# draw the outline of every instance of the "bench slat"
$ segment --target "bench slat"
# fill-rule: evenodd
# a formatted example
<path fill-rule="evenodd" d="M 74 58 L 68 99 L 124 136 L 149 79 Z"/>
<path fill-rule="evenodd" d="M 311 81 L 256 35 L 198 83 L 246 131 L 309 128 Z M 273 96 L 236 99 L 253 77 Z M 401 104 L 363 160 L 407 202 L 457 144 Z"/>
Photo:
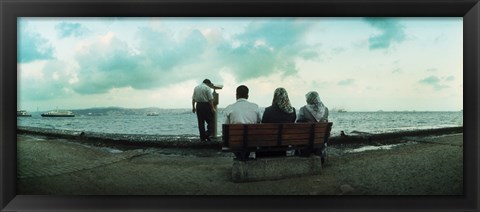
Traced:
<path fill-rule="evenodd" d="M 278 129 L 277 128 L 273 129 L 251 129 L 249 126 L 248 130 L 248 134 L 251 135 L 263 134 L 268 135 L 277 135 L 278 131 Z M 284 135 L 287 134 L 310 134 L 310 129 L 293 129 L 287 128 L 284 126 L 282 134 Z M 229 130 L 229 136 L 243 135 L 243 130 L 244 129 L 240 130 L 234 129 L 236 130 Z M 315 134 L 325 134 L 327 130 L 326 128 L 315 127 Z"/>
<path fill-rule="evenodd" d="M 311 126 L 311 124 L 315 124 L 316 127 L 320 127 L 323 128 L 327 127 L 330 123 L 283 123 L 284 128 L 295 129 L 302 129 L 307 128 Z M 280 124 L 276 123 L 263 123 L 261 124 L 247 124 L 249 127 L 249 129 L 277 129 Z M 243 126 L 246 124 L 223 124 L 227 126 L 228 126 L 229 130 L 243 130 Z"/>
<path fill-rule="evenodd" d="M 256 136 L 250 137 L 249 135 L 248 141 L 248 145 L 249 147 L 253 146 L 257 146 L 261 144 L 263 146 L 276 146 L 277 138 L 272 136 Z M 305 145 L 309 144 L 309 135 L 302 135 L 303 138 L 293 137 L 286 135 L 282 138 L 282 145 Z M 230 137 L 230 142 L 229 140 L 230 147 L 235 146 L 242 146 L 243 144 L 243 136 L 237 136 L 235 137 Z M 324 143 L 324 140 L 325 136 L 321 135 L 323 136 L 315 136 L 314 144 L 320 144 Z"/>
<path fill-rule="evenodd" d="M 325 122 L 309 123 L 304 122 L 300 123 L 269 123 L 249 124 L 222 124 L 229 126 L 229 128 L 233 129 L 238 128 L 242 128 L 243 125 L 248 125 L 251 127 L 265 128 L 272 127 L 276 127 L 281 124 L 282 125 L 289 128 L 303 128 L 312 124 L 314 124 L 317 126 L 323 126 L 325 127 L 331 124 L 331 122 Z"/>
<path fill-rule="evenodd" d="M 271 144 L 276 141 L 261 140 L 258 140 L 254 141 L 249 141 L 249 145 L 246 147 L 273 147 L 277 145 L 271 145 Z M 283 145 L 281 146 L 286 146 L 290 145 L 295 146 L 305 146 L 307 145 L 306 142 L 292 141 L 283 141 L 282 143 Z M 230 148 L 241 148 L 243 147 L 243 143 L 239 143 L 235 142 L 236 143 L 230 143 L 229 149 Z M 322 142 L 315 142 L 315 145 L 324 143 Z"/>
<path fill-rule="evenodd" d="M 310 135 L 300 134 L 297 134 L 293 135 L 282 135 L 282 140 L 285 141 L 292 140 L 296 140 L 300 142 L 306 142 L 308 143 L 310 139 Z M 248 140 L 250 141 L 259 140 L 264 139 L 262 140 L 276 141 L 277 139 L 276 135 L 248 135 Z M 230 136 L 229 141 L 230 143 L 235 142 L 243 142 L 244 137 L 242 136 L 244 135 L 239 135 L 237 136 Z M 319 134 L 315 136 L 314 137 L 315 142 L 319 142 L 319 141 L 323 142 L 323 140 L 322 139 L 326 136 L 323 134 Z"/>

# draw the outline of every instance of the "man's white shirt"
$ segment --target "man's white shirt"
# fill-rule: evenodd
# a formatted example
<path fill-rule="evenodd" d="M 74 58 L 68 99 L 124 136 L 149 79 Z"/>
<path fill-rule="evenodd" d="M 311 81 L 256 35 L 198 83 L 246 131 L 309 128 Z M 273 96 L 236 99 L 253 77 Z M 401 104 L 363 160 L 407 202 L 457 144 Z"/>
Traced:
<path fill-rule="evenodd" d="M 194 88 L 194 92 L 192 96 L 192 99 L 196 102 L 208 102 L 213 100 L 213 95 L 210 88 L 206 85 L 203 83 Z"/>
<path fill-rule="evenodd" d="M 260 123 L 261 119 L 260 110 L 257 104 L 246 101 L 248 100 L 240 97 L 236 102 L 228 106 L 224 109 L 224 124 L 251 124 Z"/>

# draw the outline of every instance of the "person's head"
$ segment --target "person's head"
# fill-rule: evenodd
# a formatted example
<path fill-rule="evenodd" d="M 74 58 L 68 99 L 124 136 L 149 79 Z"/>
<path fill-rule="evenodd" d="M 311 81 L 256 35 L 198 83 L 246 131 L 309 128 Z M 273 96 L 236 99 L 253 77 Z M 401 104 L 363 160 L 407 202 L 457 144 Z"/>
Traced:
<path fill-rule="evenodd" d="M 274 97 L 272 103 L 272 105 L 276 105 L 282 110 L 285 112 L 289 113 L 293 112 L 293 109 L 291 105 L 289 100 L 287 91 L 284 88 L 280 87 L 274 91 Z"/>
<path fill-rule="evenodd" d="M 277 104 L 281 102 L 289 101 L 288 97 L 288 93 L 287 92 L 284 88 L 280 87 L 276 89 L 275 88 L 272 104 L 273 105 Z"/>
<path fill-rule="evenodd" d="M 211 86 L 212 84 L 210 80 L 208 79 L 206 79 L 202 82 L 205 84 Z"/>
<path fill-rule="evenodd" d="M 237 99 L 242 98 L 248 99 L 248 95 L 249 91 L 248 87 L 244 85 L 241 85 L 237 87 L 236 92 L 236 97 Z"/>
<path fill-rule="evenodd" d="M 319 95 L 316 91 L 311 91 L 309 92 L 305 95 L 307 104 L 313 105 L 318 104 L 321 102 Z"/>

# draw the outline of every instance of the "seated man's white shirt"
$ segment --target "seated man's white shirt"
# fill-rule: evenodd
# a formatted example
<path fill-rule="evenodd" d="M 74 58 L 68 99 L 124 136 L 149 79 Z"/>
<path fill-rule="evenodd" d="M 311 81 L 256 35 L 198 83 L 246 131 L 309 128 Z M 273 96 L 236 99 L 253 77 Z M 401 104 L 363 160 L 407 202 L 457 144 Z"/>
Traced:
<path fill-rule="evenodd" d="M 249 102 L 245 99 L 241 98 L 236 101 L 236 103 L 230 105 L 225 108 L 224 113 L 224 124 L 251 124 L 260 123 L 261 121 L 261 117 L 259 108 L 257 104 Z"/>

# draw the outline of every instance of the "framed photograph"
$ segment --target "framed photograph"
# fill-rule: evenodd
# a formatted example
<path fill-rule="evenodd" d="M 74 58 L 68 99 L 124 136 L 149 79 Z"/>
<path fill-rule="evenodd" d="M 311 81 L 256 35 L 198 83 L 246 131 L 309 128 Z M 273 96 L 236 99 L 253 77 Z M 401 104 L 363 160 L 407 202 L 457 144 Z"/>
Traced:
<path fill-rule="evenodd" d="M 399 1 L 395 0 L 365 1 L 320 0 L 308 1 L 209 1 L 115 0 L 100 1 L 78 0 L 50 1 L 0 1 L 1 25 L 1 81 L 0 206 L 2 211 L 56 210 L 69 211 L 105 210 L 122 211 L 170 210 L 225 210 L 358 211 L 362 210 L 407 211 L 413 210 L 478 211 L 478 120 L 480 4 L 478 0 L 458 1 L 431 0 Z M 222 124 L 237 124 L 250 118 L 229 115 L 239 101 L 254 105 L 254 121 L 244 123 L 313 122 L 329 122 L 320 146 L 313 141 L 319 136 L 315 130 L 293 135 L 296 143 L 287 145 L 291 125 L 280 124 L 273 137 L 274 148 L 267 147 L 265 139 L 256 146 L 246 138 L 256 131 L 243 127 L 241 152 L 233 150 L 232 133 Z M 284 113 L 293 114 L 289 122 L 279 118 Z M 214 93 L 203 96 L 198 93 L 202 89 Z M 309 157 L 303 157 L 307 148 Z"/>

